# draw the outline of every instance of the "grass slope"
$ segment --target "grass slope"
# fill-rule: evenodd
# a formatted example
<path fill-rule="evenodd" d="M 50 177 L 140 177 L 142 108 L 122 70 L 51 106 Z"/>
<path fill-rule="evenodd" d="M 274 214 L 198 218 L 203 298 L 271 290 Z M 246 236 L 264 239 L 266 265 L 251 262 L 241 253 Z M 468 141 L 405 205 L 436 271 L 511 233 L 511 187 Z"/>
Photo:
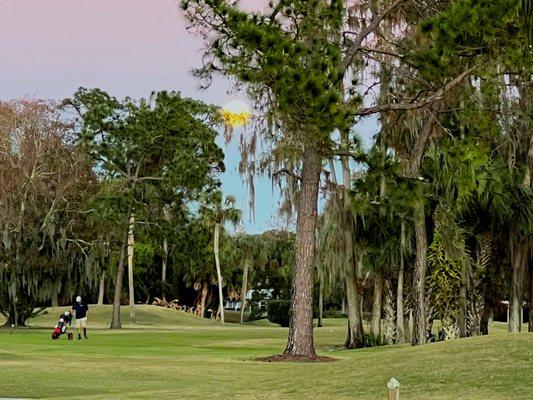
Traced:
<path fill-rule="evenodd" d="M 264 363 L 254 361 L 258 357 L 279 353 L 283 349 L 287 333 L 286 329 L 258 324 L 220 326 L 214 322 L 179 312 L 148 306 L 139 306 L 137 310 L 138 324 L 127 322 L 128 311 L 125 307 L 122 312 L 126 329 L 115 331 L 94 328 L 107 328 L 111 307 L 92 307 L 89 317 L 90 339 L 86 341 L 50 340 L 50 328 L 59 312 L 55 310 L 31 322 L 35 328 L 18 330 L 12 335 L 9 330 L 0 330 L 0 397 L 66 398 L 73 399 L 328 399 L 386 399 L 386 381 L 394 375 L 401 383 L 402 399 L 531 399 L 531 392 L 528 386 L 533 375 L 533 334 L 512 335 L 503 333 L 505 327 L 496 325 L 498 332 L 487 336 L 414 347 L 404 345 L 348 351 L 341 348 L 345 333 L 345 320 L 325 320 L 325 327 L 315 329 L 315 341 L 319 353 L 340 358 L 336 363 Z"/>

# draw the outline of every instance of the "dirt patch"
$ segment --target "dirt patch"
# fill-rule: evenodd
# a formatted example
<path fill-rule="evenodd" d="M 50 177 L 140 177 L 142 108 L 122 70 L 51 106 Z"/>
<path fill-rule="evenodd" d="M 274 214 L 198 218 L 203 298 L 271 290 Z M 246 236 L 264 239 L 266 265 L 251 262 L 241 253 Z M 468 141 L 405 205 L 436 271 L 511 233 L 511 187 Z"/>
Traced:
<path fill-rule="evenodd" d="M 310 356 L 287 355 L 273 355 L 271 356 L 258 358 L 257 360 L 263 362 L 333 362 L 338 361 L 340 359 L 326 356 L 316 356 L 308 357 Z"/>

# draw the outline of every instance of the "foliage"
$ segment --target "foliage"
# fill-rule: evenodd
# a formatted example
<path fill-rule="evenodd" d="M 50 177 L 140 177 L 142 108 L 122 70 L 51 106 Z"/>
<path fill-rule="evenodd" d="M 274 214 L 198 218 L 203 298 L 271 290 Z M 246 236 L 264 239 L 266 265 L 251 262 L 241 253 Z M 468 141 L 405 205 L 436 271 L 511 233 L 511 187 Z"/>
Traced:
<path fill-rule="evenodd" d="M 438 221 L 428 255 L 428 262 L 430 269 L 429 284 L 433 307 L 440 317 L 446 340 L 459 337 L 459 328 L 458 324 L 460 309 L 467 305 L 461 304 L 460 291 L 464 264 L 468 262 L 463 253 L 464 240 L 461 236 L 461 232 L 451 223 L 449 211 L 441 206 L 436 212 L 435 216 Z"/>
<path fill-rule="evenodd" d="M 197 101 L 181 97 L 179 93 L 169 92 L 154 92 L 149 99 L 134 100 L 127 98 L 121 101 L 98 89 L 79 89 L 71 102 L 83 118 L 80 129 L 80 138 L 81 142 L 96 162 L 103 177 L 107 179 L 124 178 L 125 202 L 134 207 L 153 196 L 153 191 L 142 186 L 148 184 L 155 186 L 163 202 L 182 204 L 188 200 L 197 198 L 203 189 L 211 187 L 217 183 L 213 178 L 213 172 L 224 171 L 222 151 L 215 143 L 216 132 L 210 117 L 214 111 L 211 107 Z"/>
<path fill-rule="evenodd" d="M 291 282 L 292 274 L 295 262 L 295 234 L 285 231 L 268 231 L 259 235 L 259 239 L 263 244 L 266 255 L 265 264 L 254 272 L 254 275 L 251 281 L 251 286 L 255 289 L 272 291 L 271 295 L 273 299 L 289 299 L 291 291 Z"/>
<path fill-rule="evenodd" d="M 453 3 L 442 12 L 423 22 L 420 27 L 421 32 L 429 36 L 430 44 L 430 50 L 420 52 L 419 56 L 424 66 L 431 66 L 427 72 L 438 76 L 448 71 L 450 66 L 454 64 L 449 61 L 460 59 L 476 59 L 493 61 L 497 57 L 499 63 L 507 67 L 515 68 L 530 65 L 532 53 L 526 44 L 531 28 L 519 14 L 520 1 L 514 0 L 487 1 L 481 0 L 468 0 Z"/>
<path fill-rule="evenodd" d="M 381 338 L 377 337 L 371 332 L 365 332 L 363 337 L 364 343 L 364 347 L 375 347 L 380 346 L 382 345 Z"/>
<path fill-rule="evenodd" d="M 262 318 L 267 310 L 267 305 L 270 300 L 268 294 L 261 290 L 254 290 L 252 293 L 252 297 L 250 303 L 250 320 L 256 320 Z"/>
<path fill-rule="evenodd" d="M 339 85 L 343 75 L 339 68 L 341 53 L 339 43 L 330 39 L 341 29 L 343 8 L 342 2 L 336 0 L 327 2 L 311 1 L 280 2 L 266 14 L 249 14 L 228 3 L 209 0 L 205 1 L 181 1 L 188 19 L 208 41 L 207 56 L 204 68 L 198 71 L 199 76 L 208 77 L 215 71 L 234 76 L 247 87 L 253 98 L 262 104 L 268 100 L 267 109 L 283 127 L 286 136 L 283 145 L 292 147 L 292 151 L 301 151 L 303 142 L 313 143 L 327 142 L 333 129 L 347 126 L 347 109 L 342 107 L 342 96 Z"/>
<path fill-rule="evenodd" d="M 267 304 L 267 315 L 270 322 L 278 324 L 283 327 L 288 327 L 290 320 L 290 314 L 291 302 L 288 300 L 270 300 Z"/>
<path fill-rule="evenodd" d="M 0 246 L 0 313 L 9 316 L 10 322 L 16 325 L 24 325 L 27 318 L 34 316 L 34 308 L 56 298 L 61 293 L 68 298 L 77 290 L 94 285 L 107 250 L 98 243 L 86 217 L 87 200 L 97 189 L 90 161 L 72 141 L 73 134 L 71 124 L 61 118 L 61 107 L 51 102 L 28 100 L 0 102 L 0 228 L 2 235 Z"/>

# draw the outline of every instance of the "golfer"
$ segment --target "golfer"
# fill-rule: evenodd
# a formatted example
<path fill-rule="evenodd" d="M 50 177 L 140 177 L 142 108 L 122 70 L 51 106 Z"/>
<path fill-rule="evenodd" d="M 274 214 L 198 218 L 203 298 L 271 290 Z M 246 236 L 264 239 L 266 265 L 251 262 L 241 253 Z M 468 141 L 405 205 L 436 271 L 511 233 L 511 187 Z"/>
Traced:
<path fill-rule="evenodd" d="M 75 311 L 76 322 L 76 326 L 78 334 L 78 340 L 82 339 L 81 338 L 81 328 L 83 328 L 84 339 L 87 339 L 87 329 L 86 324 L 88 311 L 89 309 L 88 305 L 82 302 L 81 296 L 77 296 L 76 301 L 72 307 L 72 310 Z"/>

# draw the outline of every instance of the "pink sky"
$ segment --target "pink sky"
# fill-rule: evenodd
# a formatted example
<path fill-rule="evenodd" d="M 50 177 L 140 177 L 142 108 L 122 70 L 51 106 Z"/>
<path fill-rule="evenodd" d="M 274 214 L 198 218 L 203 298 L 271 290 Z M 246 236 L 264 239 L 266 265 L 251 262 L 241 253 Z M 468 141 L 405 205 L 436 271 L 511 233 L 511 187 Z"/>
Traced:
<path fill-rule="evenodd" d="M 190 73 L 191 69 L 201 65 L 201 39 L 190 34 L 186 31 L 178 0 L 0 0 L 0 99 L 5 100 L 27 96 L 32 97 L 61 99 L 72 96 L 78 87 L 98 87 L 117 97 L 147 97 L 152 90 L 178 90 L 187 96 L 222 105 L 234 96 L 226 94 L 229 84 L 220 77 L 207 92 L 198 90 L 198 82 Z M 246 229 L 251 232 L 261 231 L 268 228 L 272 216 L 275 212 L 278 196 L 273 194 L 267 179 L 258 179 L 255 225 L 245 220 Z M 221 177 L 224 193 L 236 196 L 239 205 L 247 216 L 247 192 L 236 170 L 239 158 L 237 143 L 225 148 L 227 172 Z M 265 4 L 265 0 L 247 0 L 242 2 L 247 8 Z"/>
<path fill-rule="evenodd" d="M 178 0 L 0 0 L 0 98 L 4 100 L 24 96 L 52 98 L 62 98 L 72 95 L 79 86 L 100 87 L 119 97 L 128 95 L 134 97 L 147 96 L 152 90 L 165 89 L 180 90 L 186 95 L 221 104 L 227 100 L 226 90 L 227 84 L 220 79 L 207 93 L 197 91 L 198 83 L 190 74 L 191 68 L 201 65 L 201 40 L 186 31 Z M 247 5 L 260 3 L 261 0 L 247 0 Z"/>
<path fill-rule="evenodd" d="M 190 73 L 191 69 L 201 65 L 201 39 L 190 34 L 186 31 L 178 0 L 0 0 L 0 99 L 5 100 L 27 96 L 32 97 L 61 99 L 72 96 L 78 87 L 98 87 L 117 97 L 147 97 L 152 90 L 179 90 L 186 96 L 221 105 L 235 96 L 227 94 L 228 82 L 220 77 L 207 92 L 198 90 L 198 82 Z M 256 224 L 245 223 L 248 231 L 262 231 L 270 226 L 269 222 L 277 207 L 278 194 L 273 194 L 268 179 L 258 179 L 256 190 Z M 239 158 L 238 146 L 234 142 L 226 151 L 227 172 L 222 176 L 224 193 L 235 195 L 239 204 L 247 215 L 247 193 L 236 171 Z M 240 3 L 247 8 L 264 8 L 268 0 L 244 0 Z M 360 128 L 369 137 L 376 124 L 372 122 Z"/>

